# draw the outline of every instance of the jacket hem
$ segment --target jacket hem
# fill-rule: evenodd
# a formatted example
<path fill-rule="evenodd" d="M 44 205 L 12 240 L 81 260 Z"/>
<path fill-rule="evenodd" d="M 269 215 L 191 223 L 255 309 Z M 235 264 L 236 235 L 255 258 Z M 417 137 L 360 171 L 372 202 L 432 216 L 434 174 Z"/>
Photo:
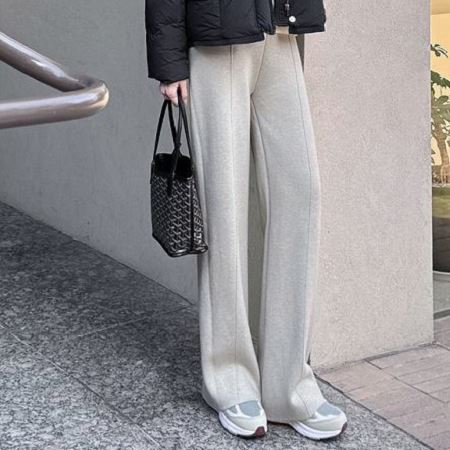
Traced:
<path fill-rule="evenodd" d="M 325 26 L 323 25 L 317 25 L 319 26 L 305 27 L 300 27 L 290 26 L 290 30 L 289 28 L 290 33 L 295 34 L 304 34 L 308 33 L 321 32 L 325 31 Z"/>
<path fill-rule="evenodd" d="M 208 40 L 196 40 L 188 41 L 188 47 L 195 46 L 207 46 L 226 45 L 235 44 L 250 43 L 259 41 L 264 40 L 265 36 L 263 31 L 258 32 L 258 33 L 242 37 L 232 38 L 224 38 Z"/>
<path fill-rule="evenodd" d="M 152 72 L 153 71 L 148 70 L 147 72 L 147 76 L 149 79 L 153 79 L 159 82 L 168 84 L 189 79 L 190 75 L 190 73 L 181 73 L 177 75 L 173 75 L 172 77 L 169 77 L 157 74 Z"/>

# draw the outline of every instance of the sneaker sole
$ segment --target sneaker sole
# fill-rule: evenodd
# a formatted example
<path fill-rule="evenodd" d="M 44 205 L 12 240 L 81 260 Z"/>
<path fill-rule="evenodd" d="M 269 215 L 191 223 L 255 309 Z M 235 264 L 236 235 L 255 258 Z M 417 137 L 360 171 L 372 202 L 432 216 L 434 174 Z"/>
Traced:
<path fill-rule="evenodd" d="M 247 438 L 263 437 L 266 433 L 268 427 L 261 426 L 257 427 L 254 431 L 244 429 L 239 427 L 232 422 L 221 412 L 219 412 L 219 420 L 222 426 L 228 431 L 234 435 L 242 437 Z"/>
<path fill-rule="evenodd" d="M 308 438 L 315 440 L 323 440 L 333 438 L 338 436 L 342 434 L 346 430 L 347 426 L 347 420 L 339 430 L 325 431 L 316 430 L 309 427 L 303 424 L 290 424 L 298 433 Z"/>

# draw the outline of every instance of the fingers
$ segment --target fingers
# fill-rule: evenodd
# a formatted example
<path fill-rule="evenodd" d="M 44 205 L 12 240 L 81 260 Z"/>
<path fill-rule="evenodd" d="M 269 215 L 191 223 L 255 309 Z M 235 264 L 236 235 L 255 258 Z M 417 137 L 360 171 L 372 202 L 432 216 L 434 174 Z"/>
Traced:
<path fill-rule="evenodd" d="M 164 83 L 160 83 L 160 91 L 165 99 L 169 100 L 174 104 L 172 105 L 178 106 L 178 87 L 180 90 L 181 96 L 184 103 L 186 103 L 188 98 L 187 80 L 182 80 L 170 84 Z"/>
<path fill-rule="evenodd" d="M 177 91 L 179 83 L 180 82 L 169 83 L 171 84 L 161 83 L 160 86 L 160 90 L 165 100 L 170 100 L 176 107 L 178 104 Z"/>
<path fill-rule="evenodd" d="M 178 100 L 177 91 L 179 83 L 177 82 L 169 85 L 168 86 L 166 90 L 166 95 L 171 102 L 176 106 L 178 106 Z"/>
<path fill-rule="evenodd" d="M 187 103 L 188 99 L 188 91 L 187 80 L 183 80 L 180 84 L 180 90 L 182 99 L 184 103 Z"/>
<path fill-rule="evenodd" d="M 159 86 L 160 91 L 164 98 L 164 99 L 168 99 L 168 98 L 165 93 L 167 85 L 168 84 L 166 84 L 162 82 L 161 82 Z"/>

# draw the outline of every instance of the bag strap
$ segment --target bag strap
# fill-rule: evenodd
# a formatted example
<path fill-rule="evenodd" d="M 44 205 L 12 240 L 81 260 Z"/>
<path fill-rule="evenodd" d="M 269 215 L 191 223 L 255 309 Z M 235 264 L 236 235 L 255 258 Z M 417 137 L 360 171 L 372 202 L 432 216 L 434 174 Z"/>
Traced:
<path fill-rule="evenodd" d="M 182 116 L 180 110 L 179 111 L 178 118 L 178 122 L 177 126 L 176 135 L 174 140 L 175 144 L 175 149 L 180 149 L 182 144 L 181 144 L 182 124 Z M 170 102 L 169 105 L 169 110 L 172 115 L 172 102 Z M 180 101 L 180 93 L 178 89 L 178 101 Z"/>
<path fill-rule="evenodd" d="M 193 152 L 192 151 L 190 135 L 188 122 L 186 110 L 184 102 L 182 99 L 180 90 L 178 90 L 178 104 L 180 109 L 180 113 L 182 117 L 184 125 L 187 144 L 190 157 L 192 163 L 192 156 Z"/>
<path fill-rule="evenodd" d="M 184 123 L 185 134 L 190 158 L 191 168 L 193 165 L 192 152 L 190 136 L 186 110 L 184 102 L 182 98 L 180 87 L 177 91 L 178 101 L 178 106 L 179 110 L 177 131 L 175 143 L 175 147 L 172 153 L 172 161 L 170 175 L 170 179 L 173 180 L 175 175 L 176 170 L 179 158 L 182 155 L 180 150 L 182 145 L 181 140 L 182 128 Z M 169 112 L 172 108 L 171 102 L 169 105 Z"/>
<path fill-rule="evenodd" d="M 180 109 L 183 120 L 185 131 L 186 139 L 190 156 L 192 157 L 192 152 L 190 135 L 188 122 L 186 110 L 184 103 L 182 99 L 181 94 L 182 93 L 178 92 L 178 99 L 180 107 Z"/>
<path fill-rule="evenodd" d="M 167 189 L 168 194 L 170 197 L 172 193 L 173 183 L 179 159 L 181 155 L 181 138 L 182 126 L 181 115 L 179 112 L 177 130 L 176 135 L 174 141 L 174 149 L 171 155 L 171 168 L 169 174 Z M 170 114 L 172 114 L 172 102 L 170 102 L 168 106 Z"/>
<path fill-rule="evenodd" d="M 171 100 L 165 100 L 162 106 L 157 128 L 153 158 L 154 159 L 156 154 L 157 148 L 159 142 L 161 130 L 166 108 L 168 108 L 173 140 L 174 142 L 174 148 L 171 157 L 171 167 L 168 178 L 167 189 L 168 196 L 171 196 L 173 189 L 173 183 L 179 159 L 181 155 L 181 139 L 183 124 L 184 124 L 186 139 L 190 156 L 191 168 L 193 165 L 192 154 L 192 150 L 187 117 L 185 106 L 181 94 L 181 90 L 179 86 L 177 91 L 178 99 L 178 103 L 179 111 L 177 128 L 175 128 L 173 117 L 173 108 Z"/>
<path fill-rule="evenodd" d="M 176 142 L 177 135 L 177 131 L 175 127 L 172 108 L 171 105 L 171 101 L 166 99 L 162 105 L 160 114 L 158 122 L 155 140 L 154 148 L 153 157 L 155 157 L 157 150 L 160 138 L 161 131 L 164 118 L 166 109 L 169 105 L 169 120 L 171 131 L 173 141 Z"/>

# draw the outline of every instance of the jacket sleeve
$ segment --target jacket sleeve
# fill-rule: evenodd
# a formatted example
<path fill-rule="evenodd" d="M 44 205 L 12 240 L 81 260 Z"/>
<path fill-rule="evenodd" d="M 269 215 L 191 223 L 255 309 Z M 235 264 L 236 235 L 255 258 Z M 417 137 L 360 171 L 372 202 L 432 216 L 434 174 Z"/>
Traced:
<path fill-rule="evenodd" d="M 185 21 L 186 17 L 185 0 L 145 0 L 145 15 L 146 37 L 147 55 L 148 77 L 164 82 L 172 82 L 187 79 L 189 76 L 189 68 L 188 53 Z"/>

